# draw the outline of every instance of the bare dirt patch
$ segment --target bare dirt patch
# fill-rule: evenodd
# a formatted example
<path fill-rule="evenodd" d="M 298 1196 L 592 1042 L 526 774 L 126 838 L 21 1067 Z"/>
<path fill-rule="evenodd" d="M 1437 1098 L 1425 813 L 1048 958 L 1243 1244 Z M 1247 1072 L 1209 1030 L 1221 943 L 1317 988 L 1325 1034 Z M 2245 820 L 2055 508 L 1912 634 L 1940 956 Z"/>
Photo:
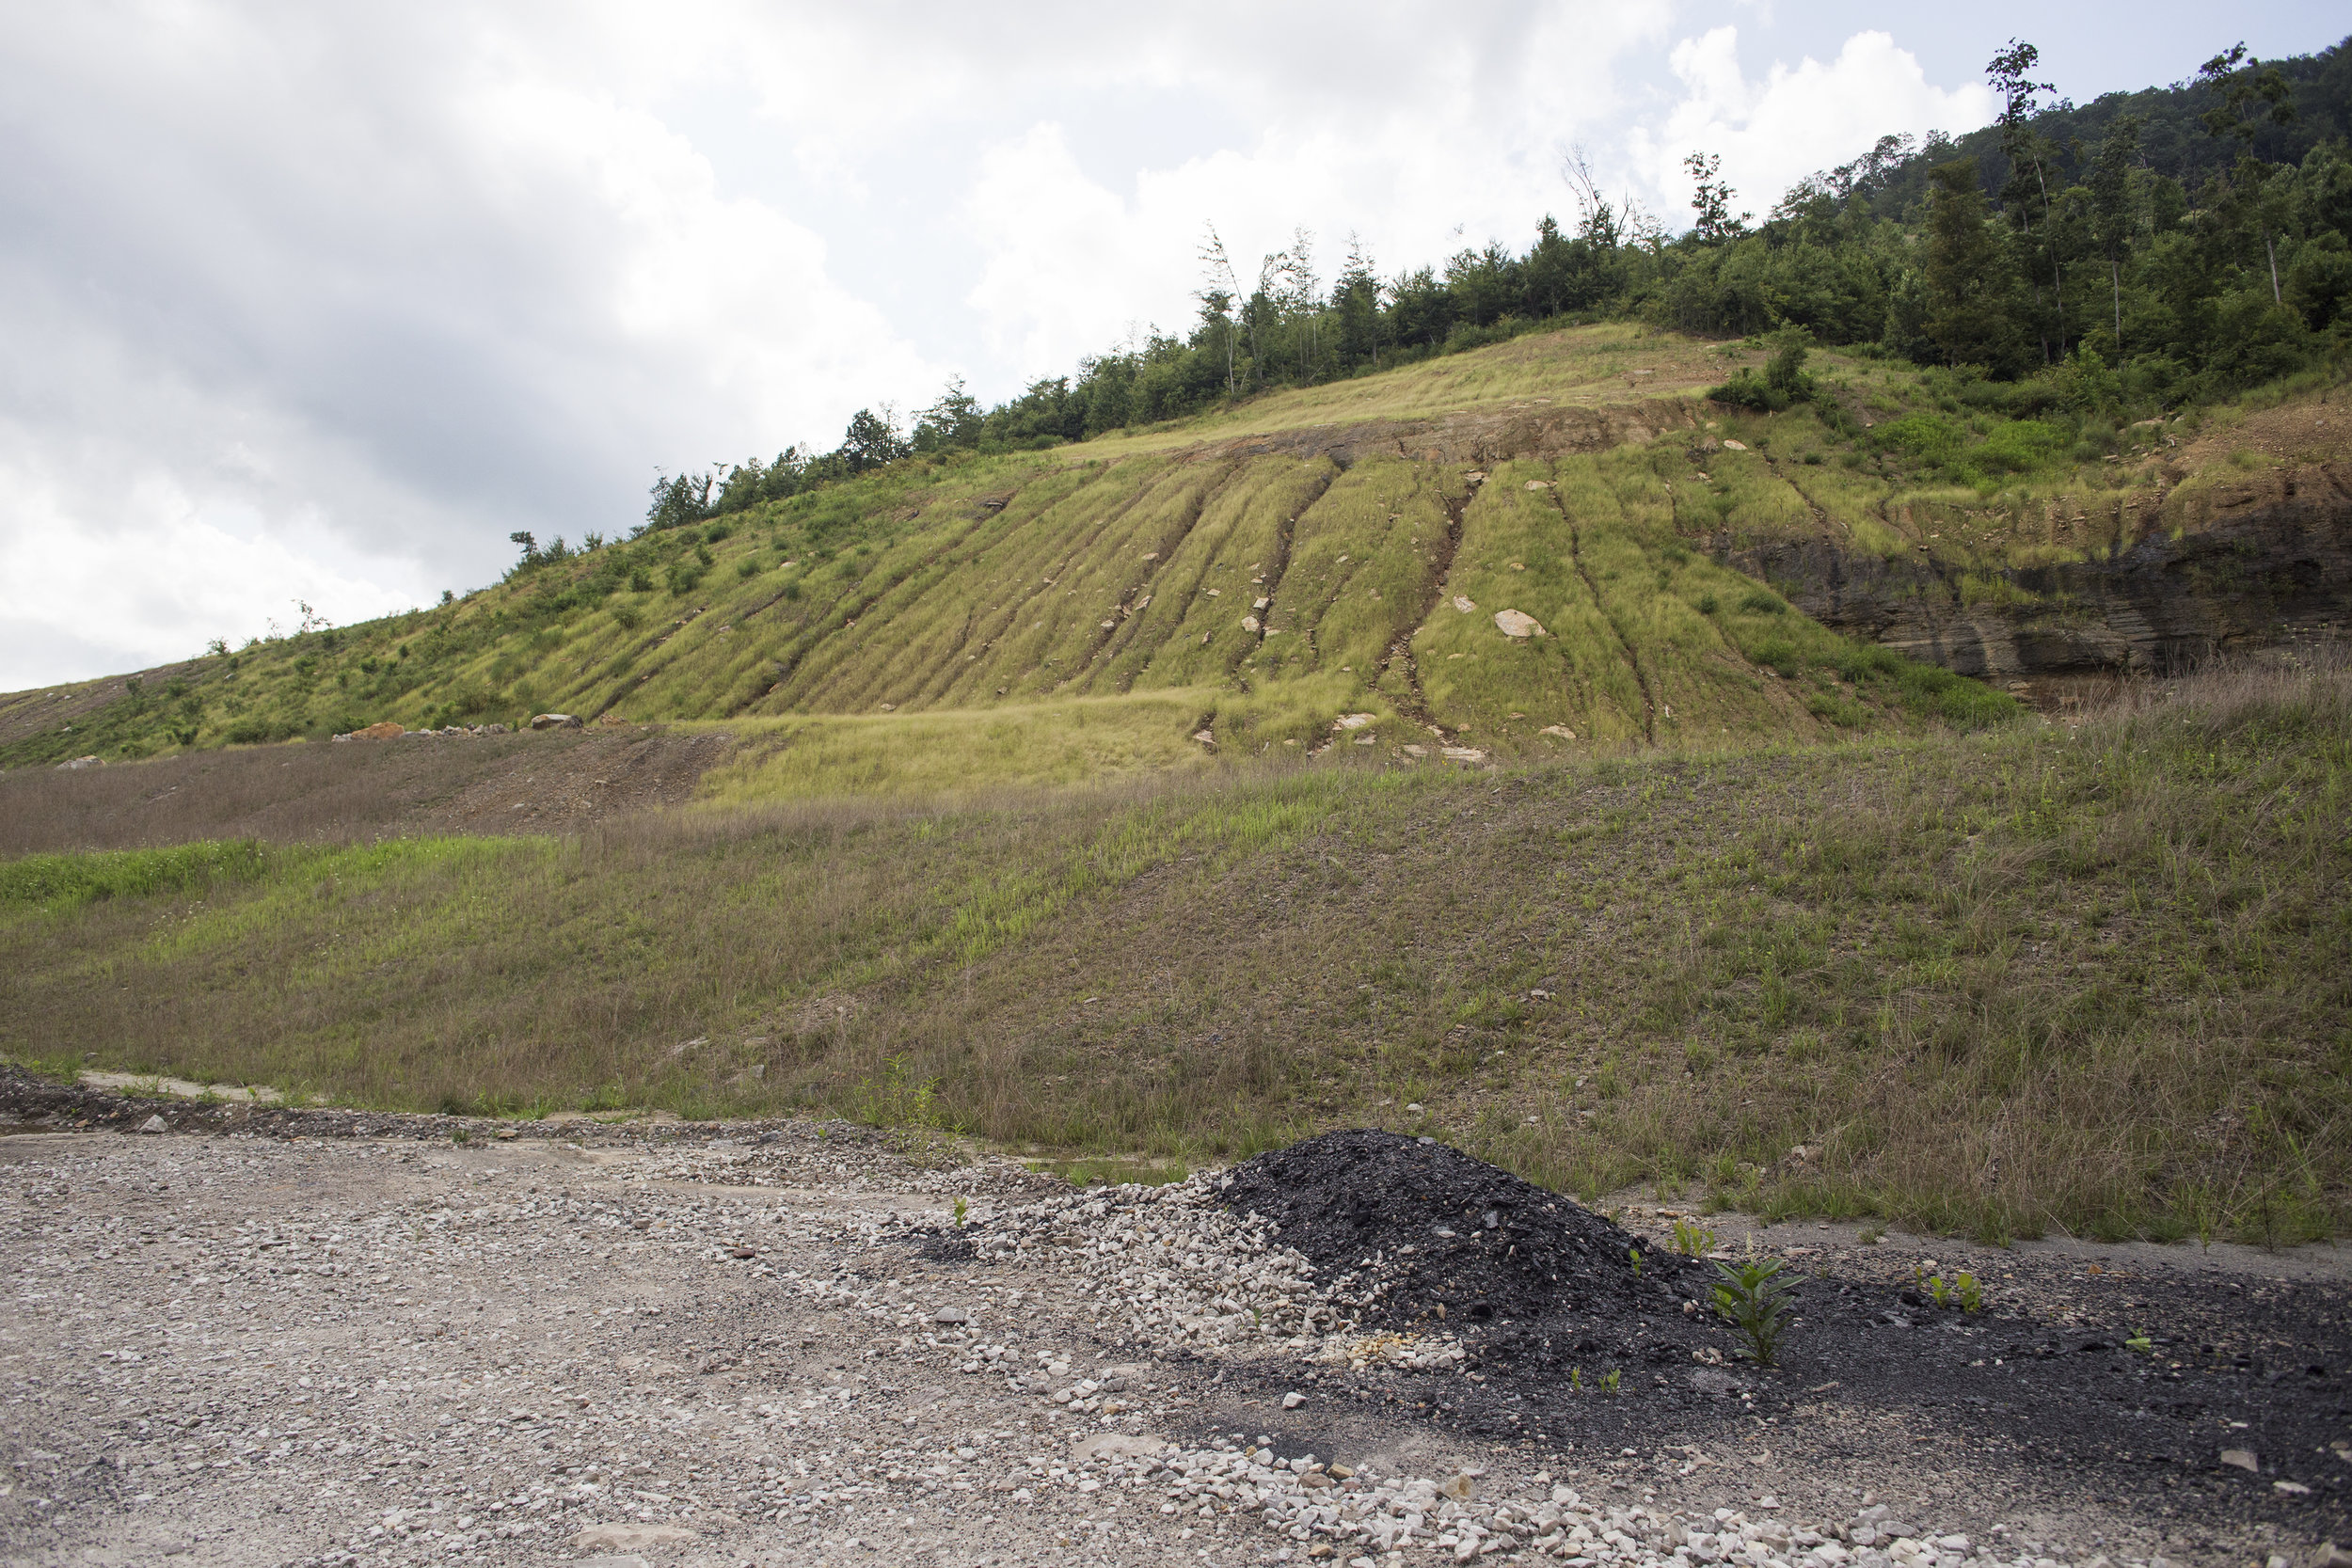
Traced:
<path fill-rule="evenodd" d="M 2210 420 L 2195 437 L 2182 447 L 2174 461 L 2192 471 L 2230 461 L 2233 452 L 2251 452 L 2290 465 L 2312 466 L 2352 463 L 2352 404 L 2322 395 L 2239 415 Z"/>
<path fill-rule="evenodd" d="M 637 726 L 626 730 L 487 736 L 421 735 L 387 740 L 291 745 L 198 752 L 75 770 L 33 767 L 0 774 L 0 854 L 140 847 L 206 839 L 252 837 L 278 842 L 358 840 L 424 833 L 547 832 L 633 812 L 677 806 L 693 799 L 702 775 L 733 753 L 732 736 Z"/>
<path fill-rule="evenodd" d="M 1645 444 L 1667 432 L 1694 429 L 1700 420 L 1692 404 L 1681 400 L 1651 399 L 1600 407 L 1533 397 L 1497 408 L 1423 420 L 1384 420 L 1311 426 L 1219 441 L 1203 446 L 1203 451 L 1226 457 L 1283 453 L 1303 458 L 1328 455 L 1344 464 L 1370 453 L 1387 453 L 1425 462 L 1479 464 L 1601 451 L 1625 444 Z"/>

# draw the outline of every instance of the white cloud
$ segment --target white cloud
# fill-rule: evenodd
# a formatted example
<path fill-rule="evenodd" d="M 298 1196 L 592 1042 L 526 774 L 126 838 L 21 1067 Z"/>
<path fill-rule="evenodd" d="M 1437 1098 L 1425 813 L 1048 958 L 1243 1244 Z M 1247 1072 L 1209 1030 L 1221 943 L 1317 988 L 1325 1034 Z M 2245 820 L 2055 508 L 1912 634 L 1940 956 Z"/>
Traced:
<path fill-rule="evenodd" d="M 1852 159 L 1886 134 L 1968 130 L 1988 122 L 1996 109 L 1990 90 L 1979 82 L 1946 90 L 1930 84 L 1917 59 L 1884 32 L 1867 31 L 1851 35 L 1828 65 L 1807 56 L 1793 67 L 1775 61 L 1759 80 L 1749 80 L 1739 63 L 1737 28 L 1727 24 L 1676 43 L 1668 61 L 1685 94 L 1656 126 L 1640 126 L 1628 138 L 1628 151 L 1640 176 L 1672 211 L 1682 212 L 1693 187 L 1681 160 L 1693 150 L 1721 154 L 1724 173 L 1740 194 L 1740 205 L 1761 216 L 1805 174 Z"/>
<path fill-rule="evenodd" d="M 1206 36 L 1172 41 L 1151 64 L 1163 76 L 1248 86 L 1282 107 L 1244 145 L 1218 149 L 1109 184 L 1085 171 L 1063 123 L 1042 120 L 988 147 L 961 209 L 985 261 L 968 296 L 992 347 L 1027 377 L 1067 370 L 1079 356 L 1109 346 L 1138 320 L 1180 330 L 1192 321 L 1204 228 L 1216 224 L 1247 289 L 1263 254 L 1284 247 L 1302 225 L 1315 234 L 1317 264 L 1327 280 L 1339 268 L 1350 231 L 1359 235 L 1388 275 L 1496 238 L 1522 247 L 1544 213 L 1571 216 L 1558 162 L 1570 140 L 1612 138 L 1628 106 L 1611 73 L 1617 56 L 1662 29 L 1662 7 L 1527 7 L 1487 36 L 1437 40 L 1411 26 L 1350 32 L 1365 58 L 1335 61 L 1275 45 L 1248 50 L 1248 62 L 1225 71 L 1216 55 L 1231 44 Z M 1335 92 L 1359 68 L 1379 90 Z M 1314 64 L 1291 77 L 1281 62 Z"/>
<path fill-rule="evenodd" d="M 24 684 L 43 684 L 141 668 L 193 655 L 212 637 L 295 626 L 304 602 L 335 622 L 347 622 L 398 611 L 426 601 L 427 594 L 376 575 L 385 562 L 356 555 L 341 538 L 314 525 L 274 523 L 250 508 L 205 506 L 168 472 L 149 468 L 108 487 L 130 525 L 114 531 L 92 530 L 85 509 L 89 492 L 19 449 L 0 457 L 0 485 L 10 498 L 11 527 L 0 536 L 0 579 L 16 589 L 9 615 L 0 623 L 0 663 Z"/>
<path fill-rule="evenodd" d="M 541 57 L 517 27 L 425 14 L 405 26 L 290 12 L 264 25 L 232 6 L 194 4 L 158 14 L 61 9 L 0 41 L 0 91 L 49 135 L 18 138 L 1 175 L 1 333 L 13 347 L 0 380 L 0 441 L 17 483 L 0 498 L 0 555 L 26 568 L 0 578 L 0 686 L 98 671 L 43 646 L 155 659 L 257 630 L 305 594 L 341 621 L 408 602 L 434 582 L 479 583 L 509 559 L 508 531 L 615 531 L 635 518 L 654 465 L 742 456 L 839 427 L 858 403 L 931 387 L 939 374 L 878 309 L 829 277 L 823 239 L 759 201 L 721 197 L 708 161 L 652 115 L 606 90 L 616 62 Z M 61 582 L 80 596 L 69 641 L 54 610 Z"/>

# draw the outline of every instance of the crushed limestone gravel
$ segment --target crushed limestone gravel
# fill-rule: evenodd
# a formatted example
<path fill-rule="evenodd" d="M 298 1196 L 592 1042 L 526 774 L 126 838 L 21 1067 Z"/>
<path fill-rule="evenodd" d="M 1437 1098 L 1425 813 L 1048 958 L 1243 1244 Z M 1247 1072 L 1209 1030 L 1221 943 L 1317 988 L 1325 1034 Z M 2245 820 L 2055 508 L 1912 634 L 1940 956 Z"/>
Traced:
<path fill-rule="evenodd" d="M 845 1140 L 801 1126 L 766 1144 L 662 1136 L 586 1148 L 546 1137 L 455 1147 L 412 1139 L 86 1133 L 0 1137 L 0 1560 L 15 1563 L 559 1563 L 613 1552 L 666 1566 L 913 1561 L 948 1565 L 1504 1562 L 1773 1568 L 2056 1568 L 2088 1555 L 1874 1500 L 1831 1512 L 1761 1496 L 1734 1508 L 1608 1495 L 1626 1483 L 1612 1454 L 1539 1455 L 1503 1447 L 1437 1465 L 1412 1415 L 1319 1442 L 1261 1432 L 1331 1402 L 1313 1370 L 1375 1360 L 1429 1398 L 1479 1373 L 1450 1329 L 1368 1323 L 1346 1286 L 1216 1173 L 1168 1185 L 1054 1192 L 1014 1168 L 968 1167 L 957 1192 L 870 1140 Z M 1584 1222 L 1553 1212 L 1516 1231 L 1555 1249 Z M 1740 1456 L 1689 1446 L 1641 1463 L 1732 1465 Z M 1309 1389 L 1251 1402 L 1251 1387 Z"/>

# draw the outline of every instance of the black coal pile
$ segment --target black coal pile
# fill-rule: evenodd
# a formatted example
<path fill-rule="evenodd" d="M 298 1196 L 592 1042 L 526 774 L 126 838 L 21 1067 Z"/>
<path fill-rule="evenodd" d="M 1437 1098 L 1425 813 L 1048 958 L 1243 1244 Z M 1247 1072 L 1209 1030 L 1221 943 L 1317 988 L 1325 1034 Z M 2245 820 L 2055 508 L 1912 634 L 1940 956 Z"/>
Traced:
<path fill-rule="evenodd" d="M 1336 1298 L 1368 1325 L 1444 1327 L 1475 1335 L 1514 1325 L 1590 1322 L 1597 1327 L 1678 1319 L 1678 1301 L 1706 1294 L 1688 1261 L 1647 1248 L 1637 1237 L 1564 1196 L 1543 1190 L 1494 1165 L 1440 1145 L 1382 1131 L 1356 1130 L 1328 1133 L 1252 1159 L 1228 1173 L 1220 1195 L 1234 1213 L 1255 1212 L 1275 1224 L 1279 1242 L 1305 1255 Z"/>

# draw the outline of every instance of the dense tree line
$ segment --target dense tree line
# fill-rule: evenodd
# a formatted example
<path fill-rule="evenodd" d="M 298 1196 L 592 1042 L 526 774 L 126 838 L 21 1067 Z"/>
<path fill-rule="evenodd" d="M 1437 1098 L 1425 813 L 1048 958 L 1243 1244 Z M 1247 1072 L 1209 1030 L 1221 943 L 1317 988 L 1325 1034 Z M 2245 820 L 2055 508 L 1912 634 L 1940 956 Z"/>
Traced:
<path fill-rule="evenodd" d="M 2014 412 L 2150 409 L 2230 391 L 2352 348 L 2352 39 L 2317 55 L 2265 63 L 2239 47 L 2218 54 L 2188 81 L 2074 105 L 2033 79 L 2037 51 L 2014 40 L 1987 68 L 2004 106 L 1996 123 L 1957 138 L 1888 136 L 1854 162 L 1807 177 L 1755 223 L 1708 155 L 1692 153 L 1693 224 L 1676 237 L 1629 201 L 1609 201 L 1580 155 L 1565 169 L 1578 202 L 1572 230 L 1546 215 L 1524 252 L 1495 242 L 1387 278 L 1358 243 L 1327 287 L 1304 230 L 1244 282 L 1214 228 L 1203 242 L 1198 316 L 1183 336 L 1154 331 L 985 409 L 957 381 L 904 430 L 891 409 L 859 411 L 835 451 L 787 451 L 718 473 L 664 477 L 655 487 L 647 528 L 674 528 L 791 495 L 908 456 L 1038 448 L 1196 413 L 1271 389 L 1314 384 L 1498 341 L 1539 325 L 1629 318 L 1712 337 L 1778 332 L 1951 368 L 1995 387 Z"/>

